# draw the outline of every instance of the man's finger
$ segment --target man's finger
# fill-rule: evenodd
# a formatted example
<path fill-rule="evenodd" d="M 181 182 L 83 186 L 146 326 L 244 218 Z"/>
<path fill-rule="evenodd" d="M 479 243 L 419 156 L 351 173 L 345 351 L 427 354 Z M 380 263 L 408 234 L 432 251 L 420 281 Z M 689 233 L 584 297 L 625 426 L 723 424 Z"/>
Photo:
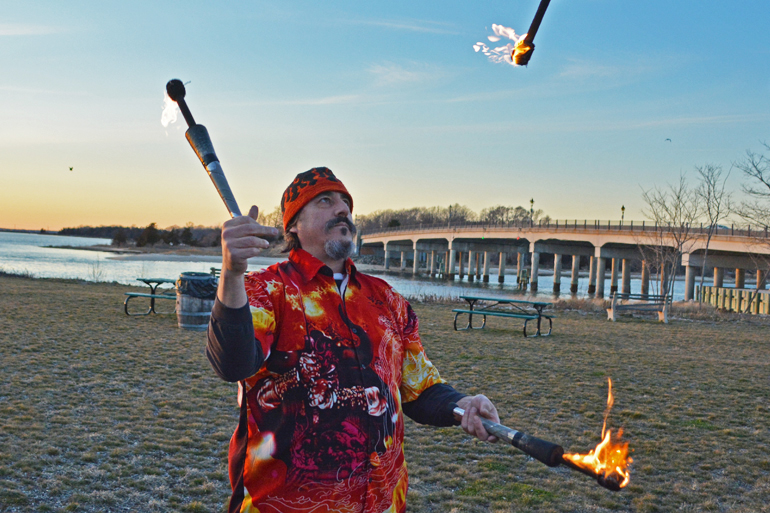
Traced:
<path fill-rule="evenodd" d="M 249 211 L 248 216 L 256 221 L 258 218 L 259 213 L 259 209 L 257 205 L 252 205 Z"/>

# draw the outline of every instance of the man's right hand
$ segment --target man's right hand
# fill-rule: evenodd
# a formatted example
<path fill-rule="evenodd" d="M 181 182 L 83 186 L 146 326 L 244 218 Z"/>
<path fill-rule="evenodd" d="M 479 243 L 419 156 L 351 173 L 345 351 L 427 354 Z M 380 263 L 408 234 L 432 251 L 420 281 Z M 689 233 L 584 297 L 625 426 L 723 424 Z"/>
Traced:
<path fill-rule="evenodd" d="M 248 266 L 248 259 L 256 256 L 264 249 L 268 248 L 269 244 L 266 238 L 276 238 L 279 233 L 277 229 L 261 225 L 256 222 L 259 210 L 257 206 L 252 206 L 247 216 L 239 216 L 226 221 L 223 225 L 221 237 L 223 259 L 217 295 L 221 303 L 230 308 L 239 308 L 245 305 L 248 300 L 245 290 L 244 281 L 244 275 Z"/>
<path fill-rule="evenodd" d="M 223 263 L 222 261 L 222 272 L 245 273 L 248 266 L 248 259 L 257 256 L 264 249 L 269 248 L 269 243 L 266 238 L 276 238 L 279 233 L 276 228 L 264 226 L 257 223 L 259 210 L 257 206 L 252 206 L 247 216 L 241 216 L 230 219 L 223 224 L 221 236 Z"/>

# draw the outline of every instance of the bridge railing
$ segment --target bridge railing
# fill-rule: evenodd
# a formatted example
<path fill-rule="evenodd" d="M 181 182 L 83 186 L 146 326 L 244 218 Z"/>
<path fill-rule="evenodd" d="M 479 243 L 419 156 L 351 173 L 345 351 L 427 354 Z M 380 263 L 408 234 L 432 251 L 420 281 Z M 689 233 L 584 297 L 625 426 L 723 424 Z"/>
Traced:
<path fill-rule="evenodd" d="M 543 229 L 561 231 L 615 231 L 664 233 L 677 231 L 682 229 L 669 225 L 660 225 L 654 222 L 646 221 L 574 220 L 546 220 L 536 222 L 528 221 L 518 221 L 502 223 L 465 222 L 429 224 L 417 224 L 392 227 L 369 232 L 361 232 L 366 236 L 388 235 L 403 232 L 452 231 L 468 229 L 479 229 L 493 231 L 515 229 Z M 734 236 L 766 239 L 770 239 L 769 226 L 732 225 L 715 225 L 713 235 L 726 236 Z M 696 225 L 689 225 L 690 233 L 705 235 L 709 232 L 709 224 L 700 223 Z"/>

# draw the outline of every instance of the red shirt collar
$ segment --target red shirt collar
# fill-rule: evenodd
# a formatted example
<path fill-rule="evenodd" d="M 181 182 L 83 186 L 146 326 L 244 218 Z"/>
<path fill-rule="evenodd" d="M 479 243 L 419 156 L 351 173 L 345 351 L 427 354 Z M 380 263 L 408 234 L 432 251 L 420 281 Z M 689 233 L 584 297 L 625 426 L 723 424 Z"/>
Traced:
<path fill-rule="evenodd" d="M 333 276 L 331 269 L 318 259 L 306 251 L 300 248 L 291 250 L 289 254 L 289 260 L 297 270 L 305 283 L 315 278 L 318 273 L 321 272 L 331 277 Z M 349 257 L 345 263 L 345 270 L 347 275 L 349 275 L 351 280 L 355 280 L 356 269 L 355 265 Z M 322 272 L 322 268 L 327 271 Z"/>

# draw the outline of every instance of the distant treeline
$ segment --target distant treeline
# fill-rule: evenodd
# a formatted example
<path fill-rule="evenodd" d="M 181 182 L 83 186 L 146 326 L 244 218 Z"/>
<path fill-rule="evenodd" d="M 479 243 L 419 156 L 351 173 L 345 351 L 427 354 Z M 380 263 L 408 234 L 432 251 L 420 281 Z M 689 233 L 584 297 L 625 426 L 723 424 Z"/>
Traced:
<path fill-rule="evenodd" d="M 63 235 L 103 238 L 111 239 L 113 245 L 119 246 L 128 245 L 135 245 L 140 247 L 162 243 L 171 245 L 206 246 L 221 246 L 221 227 L 211 227 L 195 226 L 190 223 L 184 227 L 172 226 L 165 229 L 159 229 L 155 223 L 150 223 L 147 227 L 101 226 L 96 227 L 84 226 L 72 228 L 64 228 L 57 233 Z"/>
<path fill-rule="evenodd" d="M 474 222 L 495 224 L 536 221 L 550 222 L 550 217 L 543 215 L 542 210 L 531 211 L 520 206 L 515 207 L 502 205 L 486 208 L 477 213 L 465 205 L 454 204 L 447 207 L 420 207 L 397 210 L 390 209 L 378 211 L 365 215 L 357 215 L 355 220 L 360 231 L 369 233 L 388 228 L 412 225 L 452 224 Z"/>

